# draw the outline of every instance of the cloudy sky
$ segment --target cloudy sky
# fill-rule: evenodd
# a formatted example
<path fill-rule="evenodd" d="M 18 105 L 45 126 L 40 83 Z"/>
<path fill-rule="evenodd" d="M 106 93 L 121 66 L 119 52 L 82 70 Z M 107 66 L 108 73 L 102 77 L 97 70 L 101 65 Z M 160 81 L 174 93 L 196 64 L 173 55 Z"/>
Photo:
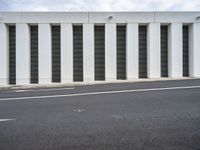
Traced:
<path fill-rule="evenodd" d="M 188 11 L 199 11 L 200 9 L 200 0 L 0 0 L 0 10 L 3 11 L 13 10 L 14 11 L 160 11 L 165 11 L 169 10 L 174 11 L 179 11 L 183 10 Z"/>

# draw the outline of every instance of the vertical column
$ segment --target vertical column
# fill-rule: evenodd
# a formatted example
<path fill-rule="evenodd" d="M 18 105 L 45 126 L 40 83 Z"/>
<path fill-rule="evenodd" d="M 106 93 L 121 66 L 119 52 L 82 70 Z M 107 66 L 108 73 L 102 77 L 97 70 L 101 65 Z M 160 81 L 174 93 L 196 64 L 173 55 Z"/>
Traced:
<path fill-rule="evenodd" d="M 61 24 L 61 83 L 72 83 L 73 81 L 73 35 L 72 24 Z"/>
<path fill-rule="evenodd" d="M 83 24 L 83 72 L 84 82 L 90 82 L 94 81 L 94 24 Z"/>
<path fill-rule="evenodd" d="M 7 28 L 5 24 L 0 24 L 0 85 L 8 85 L 8 32 Z"/>
<path fill-rule="evenodd" d="M 127 49 L 126 58 L 127 74 L 127 79 L 129 80 L 133 79 L 138 78 L 138 70 L 139 70 L 138 68 L 139 64 L 138 59 L 139 61 L 138 56 L 139 58 L 138 53 L 139 53 L 138 50 L 138 24 L 136 23 L 132 24 L 134 23 L 128 23 L 127 26 Z"/>
<path fill-rule="evenodd" d="M 22 85 L 29 84 L 30 82 L 30 35 L 29 28 L 28 24 L 16 24 L 16 85 Z"/>
<path fill-rule="evenodd" d="M 38 52 L 39 56 L 39 83 L 44 84 L 51 83 L 51 77 L 52 73 L 51 64 L 52 64 L 51 59 L 51 31 L 50 24 L 39 24 L 39 48 Z"/>
<path fill-rule="evenodd" d="M 200 23 L 194 23 L 190 26 L 189 31 L 189 75 L 192 77 L 200 77 L 200 57 L 199 59 L 200 53 Z"/>
<path fill-rule="evenodd" d="M 150 23 L 148 27 L 148 33 L 147 52 L 147 74 L 148 78 L 159 78 L 161 76 L 160 61 L 161 60 L 160 57 L 160 23 Z"/>
<path fill-rule="evenodd" d="M 117 72 L 116 65 L 116 24 L 106 24 L 105 27 L 105 71 L 106 81 L 109 81 L 116 80 L 116 70 Z"/>
<path fill-rule="evenodd" d="M 182 77 L 183 75 L 183 61 L 182 55 L 183 57 L 182 40 L 182 23 L 172 23 L 169 27 L 168 33 L 169 49 L 168 53 L 169 53 L 168 61 L 169 73 L 169 77 L 173 77 L 177 78 L 178 77 Z"/>

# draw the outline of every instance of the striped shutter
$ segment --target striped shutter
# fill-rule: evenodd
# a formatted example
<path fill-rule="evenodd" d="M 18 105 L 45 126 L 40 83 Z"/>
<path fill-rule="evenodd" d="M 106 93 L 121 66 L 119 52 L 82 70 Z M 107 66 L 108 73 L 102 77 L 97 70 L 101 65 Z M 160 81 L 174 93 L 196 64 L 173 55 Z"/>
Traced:
<path fill-rule="evenodd" d="M 30 42 L 31 50 L 31 83 L 38 83 L 38 26 L 30 26 L 30 32 L 31 32 L 30 36 L 31 40 L 30 39 L 31 44 Z"/>
<path fill-rule="evenodd" d="M 105 27 L 103 26 L 95 26 L 95 34 L 94 32 L 95 36 L 95 80 L 105 80 Z"/>
<path fill-rule="evenodd" d="M 147 78 L 147 27 L 145 26 L 139 26 L 139 78 Z"/>
<path fill-rule="evenodd" d="M 183 76 L 189 76 L 189 30 L 188 32 L 189 28 L 189 27 L 185 25 L 183 27 Z"/>
<path fill-rule="evenodd" d="M 168 26 L 161 26 L 161 77 L 168 77 Z"/>
<path fill-rule="evenodd" d="M 126 77 L 126 26 L 117 26 L 117 79 L 124 79 L 125 81 Z"/>
<path fill-rule="evenodd" d="M 51 27 L 52 33 L 52 82 L 60 82 L 61 80 L 61 63 L 60 48 L 60 26 L 53 26 Z"/>
<path fill-rule="evenodd" d="M 16 84 L 16 27 L 14 26 L 9 26 L 9 84 Z"/>
<path fill-rule="evenodd" d="M 73 80 L 76 81 L 83 81 L 83 31 L 82 26 L 73 26 Z"/>

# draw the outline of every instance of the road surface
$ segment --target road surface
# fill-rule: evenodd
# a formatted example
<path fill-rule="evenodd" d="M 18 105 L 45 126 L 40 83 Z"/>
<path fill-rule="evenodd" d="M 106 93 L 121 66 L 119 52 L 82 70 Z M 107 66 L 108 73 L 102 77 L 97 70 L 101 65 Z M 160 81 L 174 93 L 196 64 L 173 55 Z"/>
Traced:
<path fill-rule="evenodd" d="M 122 83 L 99 85 L 78 86 L 69 88 L 16 90 L 4 91 L 0 91 L 0 150 L 200 150 L 200 80 L 182 80 L 180 81 L 166 81 L 154 82 L 132 83 Z"/>

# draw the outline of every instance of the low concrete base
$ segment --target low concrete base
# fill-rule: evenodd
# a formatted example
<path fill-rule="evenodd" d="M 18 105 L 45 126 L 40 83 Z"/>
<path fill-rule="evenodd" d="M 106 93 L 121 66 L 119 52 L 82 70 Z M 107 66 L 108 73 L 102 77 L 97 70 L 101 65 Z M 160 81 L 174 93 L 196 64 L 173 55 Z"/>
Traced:
<path fill-rule="evenodd" d="M 36 84 L 20 85 L 11 85 L 3 86 L 5 85 L 0 85 L 0 90 L 11 90 L 28 89 L 45 88 L 55 88 L 70 87 L 74 86 L 89 85 L 102 84 L 106 84 L 123 83 L 128 83 L 145 82 L 162 81 L 180 80 L 187 80 L 196 79 L 200 79 L 200 78 L 182 77 L 180 78 L 155 78 L 153 79 L 145 78 L 130 80 L 124 80 L 108 81 L 103 81 L 87 82 L 75 82 L 66 84 L 64 83 L 58 83 L 42 84 Z"/>

